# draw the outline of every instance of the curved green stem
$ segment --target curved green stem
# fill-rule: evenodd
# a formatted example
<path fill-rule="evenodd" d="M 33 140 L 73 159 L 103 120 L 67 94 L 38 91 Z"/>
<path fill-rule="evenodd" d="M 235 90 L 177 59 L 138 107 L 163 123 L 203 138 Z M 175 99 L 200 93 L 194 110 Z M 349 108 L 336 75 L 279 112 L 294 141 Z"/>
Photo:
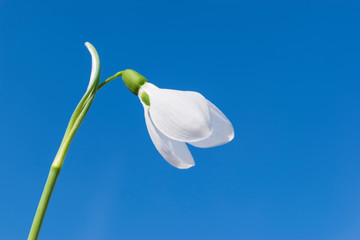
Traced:
<path fill-rule="evenodd" d="M 97 92 L 100 78 L 100 62 L 99 57 L 96 50 L 90 43 L 85 43 L 86 46 L 90 52 L 92 57 L 92 68 L 89 86 L 88 85 L 88 89 L 80 101 L 73 113 L 66 130 L 63 139 L 50 170 L 41 198 L 39 202 L 37 210 L 35 214 L 28 238 L 28 240 L 35 240 L 38 238 L 43 220 L 52 194 L 54 188 L 68 150 L 73 139 L 76 133 L 84 119 L 86 115 L 89 110 Z"/>
<path fill-rule="evenodd" d="M 98 90 L 99 90 L 108 83 L 117 78 L 121 76 L 122 76 L 123 72 L 124 71 L 121 71 L 117 73 L 111 77 L 107 79 L 99 85 Z"/>

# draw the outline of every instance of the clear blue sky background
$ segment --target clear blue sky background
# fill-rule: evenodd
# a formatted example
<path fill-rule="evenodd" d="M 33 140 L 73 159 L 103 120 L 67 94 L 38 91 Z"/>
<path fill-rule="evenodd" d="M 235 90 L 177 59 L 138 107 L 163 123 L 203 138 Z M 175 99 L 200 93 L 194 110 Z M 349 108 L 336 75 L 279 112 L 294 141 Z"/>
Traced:
<path fill-rule="evenodd" d="M 219 107 L 234 124 L 236 138 L 229 144 L 217 148 L 201 149 L 190 147 L 197 165 L 190 170 L 179 170 L 166 163 L 157 152 L 147 133 L 141 105 L 118 78 L 99 92 L 91 109 L 74 140 L 53 194 L 39 239 L 63 240 L 94 239 L 219 240 L 223 239 L 236 240 L 351 240 L 360 239 L 360 112 L 360 5 L 358 1 L 179 1 L 76 1 L 70 0 L 52 1 L 0 0 L 0 239 L 26 239 L 50 166 L 72 112 L 87 87 L 91 65 L 90 56 L 84 44 L 88 40 L 98 49 L 102 65 L 102 80 L 121 70 L 134 68 L 159 87 L 200 92 Z"/>

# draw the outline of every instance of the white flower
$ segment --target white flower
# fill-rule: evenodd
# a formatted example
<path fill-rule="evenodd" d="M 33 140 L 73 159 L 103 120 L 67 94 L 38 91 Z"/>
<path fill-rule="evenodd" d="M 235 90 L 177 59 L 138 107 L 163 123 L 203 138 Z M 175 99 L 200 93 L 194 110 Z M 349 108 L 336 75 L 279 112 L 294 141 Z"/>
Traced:
<path fill-rule="evenodd" d="M 186 144 L 187 143 L 197 147 L 204 148 L 219 146 L 228 142 L 234 138 L 234 133 L 233 126 L 223 113 L 214 105 L 200 94 L 196 92 L 188 91 L 181 91 L 165 89 L 161 89 L 150 83 L 145 82 L 137 92 L 144 109 L 146 125 L 151 138 L 156 148 L 165 160 L 175 167 L 182 169 L 190 168 L 195 165 L 193 158 Z"/>

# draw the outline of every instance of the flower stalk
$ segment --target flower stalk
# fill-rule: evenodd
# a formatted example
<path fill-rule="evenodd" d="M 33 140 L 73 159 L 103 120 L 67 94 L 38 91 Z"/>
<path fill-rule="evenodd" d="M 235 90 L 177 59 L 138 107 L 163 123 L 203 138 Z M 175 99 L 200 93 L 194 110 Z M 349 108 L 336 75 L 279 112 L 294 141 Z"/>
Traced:
<path fill-rule="evenodd" d="M 56 182 L 58 177 L 60 173 L 61 168 L 57 168 L 52 166 L 49 173 L 43 192 L 40 200 L 38 206 L 31 228 L 28 238 L 28 240 L 35 240 L 37 239 L 40 232 L 40 230 L 49 202 L 51 196 Z"/>
<path fill-rule="evenodd" d="M 58 151 L 52 164 L 50 170 L 41 198 L 38 205 L 28 237 L 28 240 L 35 240 L 38 238 L 43 220 L 55 185 L 63 164 L 65 158 L 71 143 L 76 133 L 84 119 L 91 106 L 96 94 L 99 89 L 100 73 L 100 62 L 98 54 L 96 50 L 90 43 L 85 43 L 86 46 L 90 52 L 92 59 L 92 68 L 90 80 L 88 88 L 86 92 L 75 109 L 69 122 L 62 141 Z"/>

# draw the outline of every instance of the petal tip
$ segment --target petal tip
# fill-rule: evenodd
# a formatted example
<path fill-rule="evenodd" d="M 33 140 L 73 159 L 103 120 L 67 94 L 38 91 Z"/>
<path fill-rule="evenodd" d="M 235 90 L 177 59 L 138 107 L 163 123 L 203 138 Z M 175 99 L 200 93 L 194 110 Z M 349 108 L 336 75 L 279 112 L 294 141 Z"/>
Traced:
<path fill-rule="evenodd" d="M 233 140 L 234 138 L 234 132 L 233 130 L 230 136 L 229 134 L 229 141 L 228 139 L 229 142 Z"/>
<path fill-rule="evenodd" d="M 195 162 L 194 164 L 182 164 L 178 166 L 173 166 L 179 169 L 188 169 L 195 166 Z"/>

